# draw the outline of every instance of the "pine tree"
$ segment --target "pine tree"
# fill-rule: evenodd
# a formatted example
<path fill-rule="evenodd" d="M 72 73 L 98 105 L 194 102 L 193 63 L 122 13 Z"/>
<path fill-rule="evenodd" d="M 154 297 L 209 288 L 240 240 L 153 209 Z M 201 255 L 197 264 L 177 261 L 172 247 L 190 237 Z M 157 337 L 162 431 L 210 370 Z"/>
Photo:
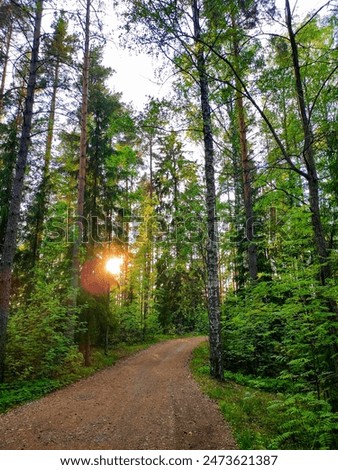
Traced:
<path fill-rule="evenodd" d="M 33 109 L 39 63 L 40 35 L 43 10 L 43 0 L 38 0 L 35 5 L 34 34 L 31 55 L 30 66 L 23 118 L 22 130 L 17 160 L 7 224 L 3 250 L 3 254 L 0 265 L 0 381 L 4 381 L 4 368 L 6 335 L 10 302 L 11 280 L 13 263 L 17 241 L 16 241 L 22 196 L 23 192 L 23 187 L 29 147 L 33 113 Z"/>

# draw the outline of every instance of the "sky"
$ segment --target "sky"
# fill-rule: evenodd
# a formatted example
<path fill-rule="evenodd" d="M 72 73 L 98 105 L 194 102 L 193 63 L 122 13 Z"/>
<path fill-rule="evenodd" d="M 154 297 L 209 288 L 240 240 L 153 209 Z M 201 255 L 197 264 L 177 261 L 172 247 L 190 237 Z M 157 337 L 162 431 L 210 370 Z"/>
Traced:
<path fill-rule="evenodd" d="M 111 66 L 116 72 L 110 80 L 109 85 L 112 90 L 123 94 L 123 101 L 129 103 L 131 101 L 136 109 L 141 110 L 146 102 L 149 95 L 160 98 L 169 90 L 169 83 L 159 83 L 154 74 L 157 65 L 156 61 L 146 54 L 136 54 L 122 49 L 118 44 L 117 33 L 115 32 L 113 39 L 107 47 L 105 58 L 105 64 Z M 290 0 L 291 9 L 296 7 L 296 11 L 300 17 L 305 16 L 307 12 L 320 8 L 327 0 Z M 107 24 L 114 25 L 117 32 L 118 25 L 118 21 L 113 11 L 109 11 L 107 17 Z M 284 9 L 284 0 L 276 0 L 276 3 L 279 8 Z"/>

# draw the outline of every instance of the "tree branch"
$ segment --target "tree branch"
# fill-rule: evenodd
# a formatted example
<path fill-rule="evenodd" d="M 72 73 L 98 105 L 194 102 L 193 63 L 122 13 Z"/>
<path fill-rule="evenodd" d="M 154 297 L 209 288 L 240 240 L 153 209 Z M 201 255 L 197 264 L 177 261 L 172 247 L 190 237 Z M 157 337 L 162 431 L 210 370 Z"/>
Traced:
<path fill-rule="evenodd" d="M 332 0 L 330 0 L 323 5 L 312 15 L 311 16 L 307 21 L 294 32 L 294 36 L 295 36 L 304 28 L 318 15 L 318 13 L 332 2 Z"/>

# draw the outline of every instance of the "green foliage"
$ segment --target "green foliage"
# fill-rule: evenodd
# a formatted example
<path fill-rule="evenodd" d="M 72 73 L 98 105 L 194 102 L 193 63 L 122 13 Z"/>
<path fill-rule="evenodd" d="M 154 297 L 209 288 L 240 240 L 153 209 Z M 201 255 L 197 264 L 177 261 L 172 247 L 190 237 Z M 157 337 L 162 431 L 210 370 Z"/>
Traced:
<path fill-rule="evenodd" d="M 46 237 L 41 247 L 40 258 L 30 273 L 30 282 L 28 288 L 22 281 L 22 287 L 17 289 L 13 299 L 8 331 L 7 357 L 6 364 L 8 380 L 18 379 L 22 380 L 46 378 L 53 378 L 59 376 L 63 370 L 71 370 L 80 364 L 81 358 L 73 341 L 72 333 L 76 327 L 79 309 L 72 306 L 72 300 L 74 293 L 70 283 L 70 262 L 67 256 L 67 246 L 65 238 L 58 231 L 65 228 L 60 222 L 65 210 L 65 205 L 60 203 L 55 205 L 54 210 L 50 212 L 45 228 L 46 232 Z M 17 287 L 21 280 L 19 276 L 15 280 Z"/>
<path fill-rule="evenodd" d="M 285 448 L 284 445 L 297 445 L 297 448 L 308 449 L 335 449 L 337 445 L 338 417 L 332 410 L 328 402 L 324 400 L 318 400 L 317 396 L 313 393 L 299 394 L 286 396 L 284 399 L 278 399 L 269 405 L 267 412 L 283 416 L 283 420 L 279 425 L 280 434 L 271 442 L 271 448 Z"/>
<path fill-rule="evenodd" d="M 225 419 L 231 424 L 234 435 L 241 449 L 335 449 L 337 444 L 337 416 L 333 413 L 329 404 L 324 400 L 320 400 L 312 393 L 296 394 L 268 393 L 261 390 L 273 390 L 274 382 L 270 379 L 255 379 L 238 374 L 225 373 L 225 383 L 220 383 L 210 378 L 208 363 L 208 346 L 204 344 L 194 350 L 191 366 L 195 377 L 201 385 L 204 392 L 213 399 L 217 401 Z"/>
<path fill-rule="evenodd" d="M 228 380 L 223 383 L 218 382 L 210 378 L 208 363 L 208 356 L 209 352 L 206 343 L 194 350 L 191 366 L 195 378 L 201 386 L 204 392 L 218 403 L 224 417 L 231 426 L 235 438 L 241 450 L 242 449 L 265 449 L 269 448 L 269 443 L 276 432 L 273 421 L 265 411 L 273 398 L 273 395 L 240 385 Z"/>
<path fill-rule="evenodd" d="M 41 380 L 29 381 L 24 381 L 26 382 L 19 381 L 8 384 L 0 384 L 0 391 L 1 397 L 0 404 L 0 413 L 2 413 L 13 407 L 43 396 L 61 387 L 62 385 L 62 381 L 55 379 L 39 379 Z"/>
<path fill-rule="evenodd" d="M 13 173 L 18 142 L 18 130 L 15 120 L 6 125 L 2 124 L 0 126 L 0 156 L 1 154 L 0 163 L 0 253 L 1 253 L 4 240 L 5 232 L 8 216 L 8 210 L 13 181 Z"/>
<path fill-rule="evenodd" d="M 28 300 L 24 303 L 20 297 L 16 299 L 16 303 L 9 321 L 7 356 L 7 368 L 10 378 L 30 379 L 44 377 L 54 377 L 60 375 L 64 369 L 68 370 L 78 365 L 81 359 L 69 333 L 74 327 L 78 310 L 71 307 L 69 301 L 72 293 L 70 288 L 65 289 L 58 276 L 69 268 L 67 261 L 61 259 L 60 255 L 64 248 L 63 243 L 46 243 L 43 248 L 44 252 L 40 262 L 34 270 L 34 277 L 35 283 Z"/>
<path fill-rule="evenodd" d="M 158 272 L 156 300 L 156 304 L 159 316 L 159 321 L 165 331 L 174 329 L 178 332 L 198 331 L 203 332 L 207 332 L 207 315 L 205 301 L 203 294 L 203 281 L 198 271 L 190 267 L 190 269 L 173 263 L 167 256 L 166 259 L 159 260 L 157 268 Z"/>
<path fill-rule="evenodd" d="M 208 332 L 207 305 L 205 187 L 200 175 L 202 167 L 196 146 L 203 141 L 197 61 L 200 50 L 205 52 L 214 143 L 219 231 L 220 284 L 223 302 L 223 344 L 227 369 L 224 385 L 210 381 L 205 348 L 196 351 L 193 368 L 207 393 L 218 401 L 242 448 L 326 449 L 335 447 L 336 420 L 333 411 L 338 409 L 337 372 L 337 259 L 338 147 L 336 67 L 336 17 L 306 19 L 295 28 L 311 144 L 305 143 L 290 47 L 285 31 L 261 42 L 254 31 L 272 1 L 200 2 L 201 43 L 188 32 L 194 30 L 187 2 L 125 2 L 126 28 L 140 45 L 153 50 L 153 44 L 173 60 L 177 102 L 151 99 L 136 121 L 133 110 L 122 102 L 121 94 L 111 92 L 107 84 L 113 70 L 102 65 L 103 50 L 92 42 L 89 79 L 87 163 L 85 196 L 86 242 L 81 251 L 82 261 L 100 260 L 102 268 L 106 256 L 119 251 L 126 259 L 120 277 L 106 290 L 107 277 L 103 277 L 100 293 L 74 292 L 70 285 L 73 220 L 78 172 L 80 112 L 76 79 L 69 72 L 75 68 L 75 37 L 68 34 L 67 14 L 56 15 L 51 36 L 44 38 L 44 55 L 39 76 L 38 108 L 34 114 L 29 175 L 32 184 L 27 186 L 22 210 L 21 241 L 16 258 L 7 351 L 8 384 L 0 387 L 3 398 L 1 410 L 36 397 L 114 362 L 121 353 L 108 350 L 122 341 L 129 344 L 151 339 L 161 332 Z M 27 73 L 27 56 L 19 49 L 22 59 L 9 57 L 11 64 L 23 63 L 4 96 L 0 134 L 0 246 L 3 242 L 21 123 L 22 89 Z M 245 197 L 245 188 L 252 193 L 255 243 L 259 272 L 256 280 L 248 279 Z M 320 227 L 328 256 L 320 255 L 314 241 L 313 195 L 309 197 L 309 164 L 318 184 Z M 68 121 L 48 120 L 51 84 L 58 90 L 57 103 L 67 102 Z M 84 369 L 75 341 L 93 347 L 92 364 Z M 41 248 L 35 253 L 36 263 L 26 263 L 32 256 L 28 237 L 41 240 Z M 44 153 L 44 129 L 54 130 L 51 148 Z M 243 173 L 243 144 L 247 147 L 250 175 Z M 243 99 L 245 131 L 240 129 L 239 100 Z M 319 279 L 325 261 L 331 275 Z M 303 159 L 310 144 L 314 162 Z M 264 104 L 260 114 L 252 102 Z M 106 347 L 107 357 L 96 349 Z M 80 308 L 72 308 L 76 297 Z M 38 188 L 44 178 L 43 193 Z"/>
<path fill-rule="evenodd" d="M 160 333 L 160 329 L 158 324 L 156 312 L 150 311 L 145 319 L 140 313 L 140 304 L 135 301 L 133 303 L 114 309 L 114 315 L 117 320 L 116 338 L 129 344 L 140 341 L 151 338 Z"/>
<path fill-rule="evenodd" d="M 224 342 L 228 368 L 235 372 L 240 372 L 258 377 L 275 377 L 281 382 L 275 384 L 281 391 L 285 388 L 303 392 L 311 390 L 317 394 L 318 398 L 329 397 L 334 401 L 335 397 L 331 384 L 332 376 L 332 362 L 336 340 L 333 328 L 332 317 L 328 303 L 330 291 L 314 281 L 313 273 L 318 267 L 312 267 L 290 276 L 288 268 L 276 281 L 261 282 L 234 295 L 230 295 L 225 303 Z"/>
<path fill-rule="evenodd" d="M 63 367 L 58 378 L 44 378 L 33 380 L 24 379 L 12 381 L 8 383 L 0 384 L 0 414 L 14 407 L 39 398 L 53 391 L 70 384 L 84 377 L 86 377 L 103 368 L 111 366 L 121 359 L 144 349 L 157 342 L 173 338 L 173 336 L 165 335 L 157 335 L 152 338 L 142 342 L 132 344 L 132 345 L 123 343 L 117 344 L 106 353 L 99 349 L 95 350 L 92 355 L 92 363 L 90 367 L 84 367 L 82 363 L 77 363 L 74 368 L 74 362 L 71 367 Z"/>

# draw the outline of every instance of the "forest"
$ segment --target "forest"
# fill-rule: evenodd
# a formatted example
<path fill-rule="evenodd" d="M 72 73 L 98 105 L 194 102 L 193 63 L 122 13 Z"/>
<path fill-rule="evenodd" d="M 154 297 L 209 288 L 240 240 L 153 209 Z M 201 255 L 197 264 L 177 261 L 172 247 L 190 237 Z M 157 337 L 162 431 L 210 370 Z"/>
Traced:
<path fill-rule="evenodd" d="M 286 424 L 274 446 L 297 449 L 297 436 L 309 432 L 309 448 L 330 449 L 337 445 L 338 373 L 338 291 L 337 287 L 338 233 L 338 70 L 337 1 L 322 1 L 318 8 L 298 15 L 291 0 L 284 0 L 280 9 L 271 0 L 145 0 L 56 2 L 52 0 L 1 0 L 0 11 L 0 394 L 41 383 L 47 393 L 49 384 L 101 360 L 120 344 L 135 345 L 163 335 L 201 334 L 209 337 L 207 372 L 214 380 L 250 384 L 284 398 L 275 403 L 275 413 L 283 414 Z M 124 101 L 123 94 L 108 87 L 114 71 L 103 62 L 113 25 L 105 24 L 106 8 L 115 8 L 120 17 L 120 47 L 153 55 L 158 61 L 157 77 L 170 81 L 170 92 L 162 98 L 149 96 L 143 111 Z"/>

